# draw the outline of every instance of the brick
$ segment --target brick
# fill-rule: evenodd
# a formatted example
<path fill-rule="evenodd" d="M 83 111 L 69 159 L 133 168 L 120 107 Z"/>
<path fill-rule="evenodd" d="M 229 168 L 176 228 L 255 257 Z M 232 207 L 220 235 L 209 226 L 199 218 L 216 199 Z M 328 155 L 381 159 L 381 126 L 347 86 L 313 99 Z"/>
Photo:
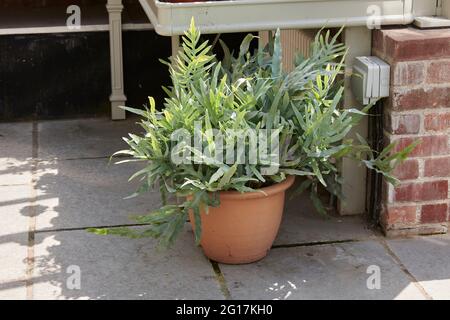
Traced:
<path fill-rule="evenodd" d="M 402 237 L 406 237 L 419 235 L 423 235 L 440 234 L 447 233 L 448 229 L 449 229 L 447 225 L 440 223 L 442 224 L 418 224 L 414 226 L 409 226 L 405 228 L 398 228 L 395 226 L 390 228 L 385 228 L 383 231 L 387 237 L 396 237 L 394 238 Z"/>
<path fill-rule="evenodd" d="M 412 224 L 416 223 L 416 206 L 405 206 L 395 207 L 389 206 L 384 210 L 383 215 L 383 220 L 386 225 L 391 225 L 398 224 L 396 225 Z"/>
<path fill-rule="evenodd" d="M 441 158 L 427 159 L 425 160 L 424 171 L 424 175 L 427 177 L 450 177 L 450 158 L 445 157 L 447 158 Z"/>
<path fill-rule="evenodd" d="M 417 140 L 422 142 L 411 152 L 410 157 L 417 157 L 432 156 L 445 155 L 449 154 L 448 141 L 448 135 L 435 135 L 433 136 L 429 136 L 415 137 L 401 138 L 397 140 L 397 144 L 394 150 L 399 151 L 403 149 L 412 143 Z"/>
<path fill-rule="evenodd" d="M 419 177 L 419 165 L 417 160 L 413 159 L 411 160 L 407 160 L 395 168 L 394 172 L 393 173 L 396 178 L 400 180 L 406 180 L 415 179 Z"/>
<path fill-rule="evenodd" d="M 438 181 L 419 183 L 414 183 L 404 184 L 397 187 L 395 189 L 394 201 L 402 202 L 413 201 L 419 201 L 442 200 L 447 199 L 448 193 L 448 180 L 441 180 L 443 181 Z"/>
<path fill-rule="evenodd" d="M 424 126 L 426 131 L 444 131 L 450 128 L 450 113 L 440 113 L 438 114 L 429 114 L 425 116 L 424 122 Z"/>
<path fill-rule="evenodd" d="M 400 62 L 395 65 L 392 75 L 392 85 L 397 86 L 413 85 L 417 85 L 425 82 L 425 62 Z"/>
<path fill-rule="evenodd" d="M 414 134 L 419 132 L 420 128 L 420 123 L 421 119 L 419 114 L 409 114 L 407 115 L 389 115 L 387 122 L 387 129 L 390 133 L 397 134 Z"/>
<path fill-rule="evenodd" d="M 421 30 L 409 27 L 410 28 L 402 28 L 383 30 L 384 38 L 384 51 L 387 58 L 391 61 L 432 60 L 442 58 L 448 58 L 450 55 L 450 29 L 441 29 Z"/>
<path fill-rule="evenodd" d="M 439 83 L 450 83 L 450 60 L 445 60 L 447 61 L 435 61 L 431 63 L 430 64 L 427 71 L 427 82 L 432 84 Z"/>
<path fill-rule="evenodd" d="M 448 205 L 446 204 L 434 204 L 430 205 L 423 205 L 422 207 L 420 221 L 422 223 L 439 223 L 446 222 L 447 220 Z"/>
<path fill-rule="evenodd" d="M 444 87 L 430 88 L 426 89 L 422 88 L 406 90 L 393 90 L 393 97 L 392 106 L 395 111 L 403 111 L 421 109 L 431 109 L 445 107 L 450 107 L 450 86 L 448 87 Z"/>

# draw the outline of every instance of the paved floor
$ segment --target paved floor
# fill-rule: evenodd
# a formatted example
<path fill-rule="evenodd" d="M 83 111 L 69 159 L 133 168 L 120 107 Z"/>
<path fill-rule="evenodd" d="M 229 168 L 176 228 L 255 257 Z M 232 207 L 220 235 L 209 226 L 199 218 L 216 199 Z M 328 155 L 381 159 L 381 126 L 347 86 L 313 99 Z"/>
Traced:
<path fill-rule="evenodd" d="M 188 227 L 173 249 L 165 252 L 155 251 L 153 239 L 134 240 L 112 237 L 100 237 L 83 231 L 88 227 L 129 225 L 128 215 L 144 213 L 159 205 L 159 197 L 156 193 L 129 200 L 122 199 L 133 191 L 134 185 L 126 181 L 138 165 L 108 165 L 108 156 L 125 146 L 119 137 L 138 130 L 135 121 L 112 122 L 107 119 L 81 119 L 75 120 L 15 123 L 0 123 L 0 299 L 312 299 L 450 299 L 450 236 L 434 236 L 409 239 L 388 240 L 369 229 L 360 217 L 345 217 L 324 219 L 314 213 L 307 198 L 299 198 L 288 203 L 282 227 L 273 249 L 265 260 L 250 265 L 232 266 L 211 263 L 193 243 L 192 231 Z"/>

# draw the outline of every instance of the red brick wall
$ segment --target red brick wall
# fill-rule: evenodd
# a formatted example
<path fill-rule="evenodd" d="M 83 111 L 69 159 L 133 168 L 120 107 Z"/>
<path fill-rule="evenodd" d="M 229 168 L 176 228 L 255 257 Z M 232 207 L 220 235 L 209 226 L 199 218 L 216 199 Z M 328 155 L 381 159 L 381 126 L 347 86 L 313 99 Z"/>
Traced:
<path fill-rule="evenodd" d="M 384 101 L 385 119 L 385 135 L 387 142 L 398 141 L 398 149 L 419 138 L 422 142 L 403 165 L 396 169 L 395 173 L 401 184 L 395 188 L 384 183 L 382 218 L 382 225 L 387 235 L 408 234 L 426 234 L 447 232 L 449 219 L 450 148 L 449 143 L 450 121 L 450 29 L 428 30 L 420 30 L 413 28 L 395 28 L 374 31 L 373 40 L 373 53 L 391 64 L 391 96 Z"/>

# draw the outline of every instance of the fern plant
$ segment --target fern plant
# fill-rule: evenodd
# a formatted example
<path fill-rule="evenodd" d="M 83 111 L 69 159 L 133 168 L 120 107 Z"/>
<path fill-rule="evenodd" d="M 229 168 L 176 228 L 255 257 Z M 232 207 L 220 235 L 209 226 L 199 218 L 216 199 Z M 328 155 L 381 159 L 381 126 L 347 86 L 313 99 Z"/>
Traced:
<path fill-rule="evenodd" d="M 361 136 L 357 141 L 347 138 L 348 133 L 366 115 L 372 105 L 365 106 L 362 110 L 343 108 L 341 102 L 344 89 L 340 80 L 347 51 L 344 45 L 338 42 L 338 34 L 332 37 L 329 32 L 318 32 L 308 58 L 296 57 L 294 70 L 288 73 L 283 72 L 280 33 L 279 29 L 264 49 L 251 53 L 249 47 L 255 36 L 249 35 L 243 40 L 238 54 L 234 56 L 223 42 L 224 60 L 218 61 L 207 41 L 201 42 L 201 36 L 193 21 L 183 37 L 182 51 L 167 64 L 173 86 L 163 89 L 168 94 L 161 112 L 157 110 L 154 99 L 149 98 L 149 109 L 123 108 L 142 117 L 140 123 L 146 134 L 142 136 L 131 134 L 124 140 L 130 147 L 115 154 L 132 157 L 119 162 L 144 161 L 146 166 L 129 179 L 140 179 L 142 184 L 133 197 L 158 187 L 164 204 L 160 209 L 143 216 L 133 217 L 137 222 L 148 226 L 142 230 L 124 228 L 92 229 L 88 230 L 98 234 L 112 234 L 136 238 L 149 236 L 157 238 L 161 247 L 170 247 L 181 231 L 191 211 L 194 218 L 196 243 L 201 239 L 201 211 L 220 204 L 218 193 L 225 190 L 249 192 L 283 181 L 290 175 L 307 177 L 296 192 L 309 192 L 317 211 L 326 214 L 317 194 L 318 185 L 322 185 L 335 195 L 340 196 L 341 179 L 338 168 L 340 159 L 349 157 L 384 175 L 388 182 L 397 183 L 391 172 L 414 148 L 414 144 L 396 153 L 392 152 L 394 145 L 389 146 L 379 154 L 373 151 Z M 262 136 L 277 137 L 276 154 L 271 153 L 251 162 L 252 142 L 233 132 L 245 133 L 250 131 Z M 219 161 L 214 155 L 223 151 L 215 138 L 220 135 L 223 139 L 223 144 L 234 147 L 232 161 Z M 180 132 L 191 138 L 180 140 Z M 174 155 L 181 161 L 174 164 Z"/>

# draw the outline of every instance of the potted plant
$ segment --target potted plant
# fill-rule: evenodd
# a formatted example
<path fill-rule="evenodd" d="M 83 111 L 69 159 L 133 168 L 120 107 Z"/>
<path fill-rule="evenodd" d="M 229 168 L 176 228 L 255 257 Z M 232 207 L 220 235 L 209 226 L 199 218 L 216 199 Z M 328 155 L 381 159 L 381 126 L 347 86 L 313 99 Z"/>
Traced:
<path fill-rule="evenodd" d="M 144 161 L 147 166 L 131 177 L 140 179 L 143 183 L 136 195 L 158 186 L 164 202 L 163 207 L 147 215 L 134 217 L 138 223 L 148 225 L 142 230 L 123 228 L 95 229 L 89 230 L 98 234 L 112 234 L 133 237 L 156 237 L 162 247 L 171 246 L 189 218 L 194 231 L 196 243 L 201 245 L 206 255 L 216 261 L 226 263 L 249 263 L 263 258 L 269 250 L 276 236 L 281 220 L 286 190 L 294 183 L 294 177 L 303 177 L 296 192 L 310 191 L 312 201 L 319 212 L 326 213 L 317 194 L 320 185 L 339 197 L 340 191 L 339 160 L 346 156 L 358 160 L 368 167 L 381 173 L 392 183 L 397 182 L 390 172 L 413 150 L 414 145 L 392 154 L 393 144 L 377 155 L 360 136 L 357 141 L 347 138 L 347 134 L 367 113 L 372 105 L 359 110 L 341 108 L 343 89 L 340 80 L 347 48 L 338 42 L 338 35 L 331 37 L 329 32 L 318 32 L 309 58 L 297 57 L 294 70 L 287 74 L 282 71 L 282 52 L 279 30 L 264 49 L 249 53 L 250 43 L 256 36 L 249 35 L 243 40 L 236 58 L 222 41 L 224 59 L 218 62 L 207 42 L 200 42 L 200 33 L 193 22 L 184 37 L 181 52 L 168 65 L 173 86 L 164 89 L 167 94 L 163 110 L 159 111 L 151 97 L 149 109 L 144 110 L 128 108 L 124 109 L 142 116 L 140 124 L 146 133 L 142 136 L 131 134 L 125 140 L 131 148 L 117 153 L 133 157 L 120 162 Z"/>

